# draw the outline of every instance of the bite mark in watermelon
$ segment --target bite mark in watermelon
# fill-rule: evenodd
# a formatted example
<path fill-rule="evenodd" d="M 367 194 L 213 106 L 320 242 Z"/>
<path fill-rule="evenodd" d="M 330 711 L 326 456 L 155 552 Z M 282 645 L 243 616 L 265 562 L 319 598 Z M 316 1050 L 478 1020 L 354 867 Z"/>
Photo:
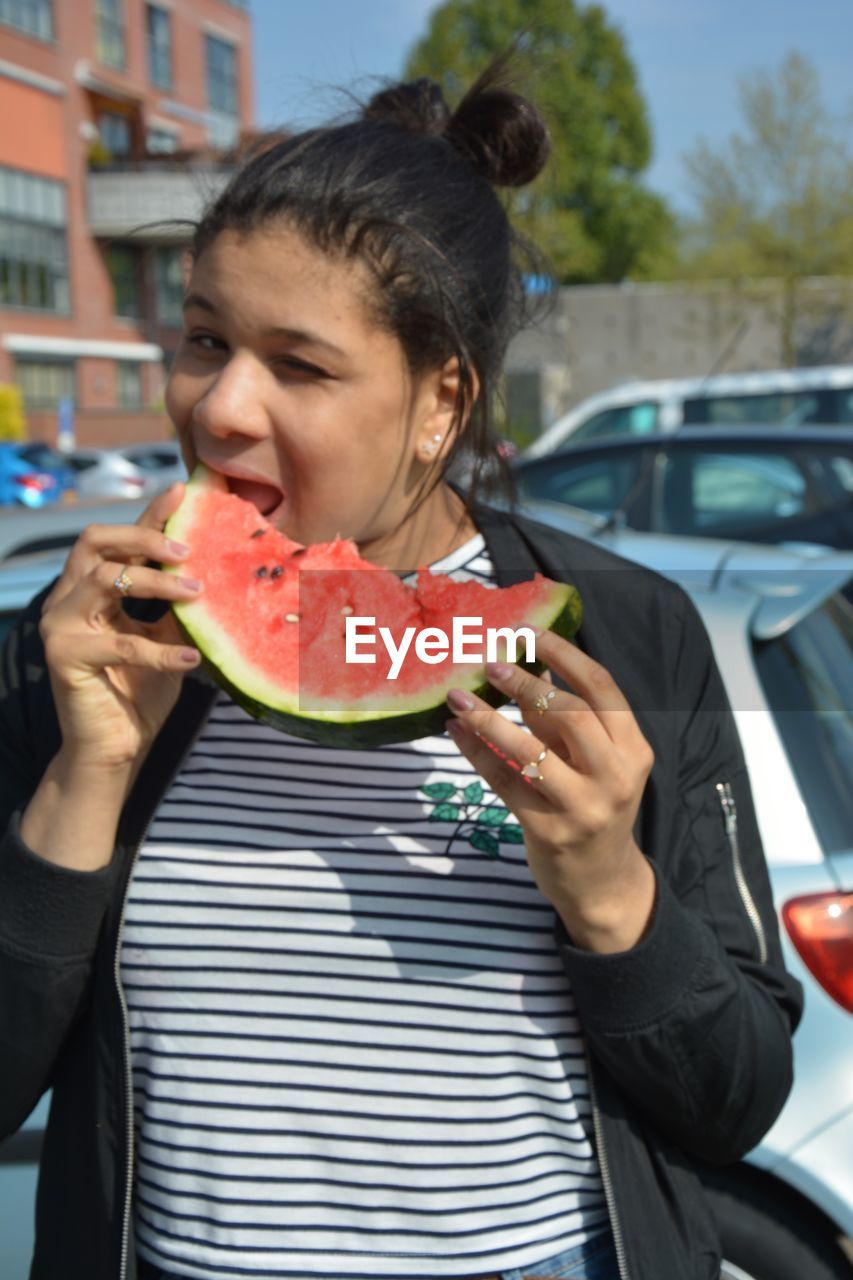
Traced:
<path fill-rule="evenodd" d="M 503 589 L 472 582 L 455 583 L 448 575 L 420 569 L 414 586 L 403 582 L 395 573 L 362 560 L 353 542 L 343 539 L 304 547 L 282 535 L 251 503 L 230 492 L 224 477 L 199 465 L 188 484 L 184 501 L 165 527 L 167 535 L 190 546 L 190 555 L 175 572 L 202 580 L 203 590 L 196 600 L 172 604 L 175 615 L 216 681 L 252 715 L 292 735 L 337 746 L 379 746 L 441 733 L 449 713 L 444 701 L 451 686 L 472 690 L 496 706 L 507 700 L 486 681 L 483 664 L 422 663 L 411 646 L 396 679 L 388 680 L 391 661 L 383 645 L 377 643 L 375 665 L 345 662 L 346 617 L 371 617 L 390 630 L 397 645 L 407 627 L 438 627 L 450 636 L 454 617 L 482 617 L 483 629 L 524 626 L 551 629 L 568 638 L 577 631 L 582 613 L 576 589 L 541 576 Z"/>

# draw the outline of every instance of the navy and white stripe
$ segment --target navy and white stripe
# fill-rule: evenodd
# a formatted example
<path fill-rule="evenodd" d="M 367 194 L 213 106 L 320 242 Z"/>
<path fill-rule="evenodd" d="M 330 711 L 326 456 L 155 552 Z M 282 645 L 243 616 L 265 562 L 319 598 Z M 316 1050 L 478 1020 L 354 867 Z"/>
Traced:
<path fill-rule="evenodd" d="M 371 751 L 335 750 L 288 737 L 256 723 L 223 695 L 155 817 L 133 874 L 127 907 L 121 970 L 130 1011 L 137 1129 L 137 1239 L 142 1255 L 172 1271 L 199 1278 L 465 1276 L 535 1265 L 606 1227 L 606 1212 L 598 1168 L 588 1138 L 590 1106 L 582 1042 L 570 990 L 553 942 L 553 910 L 534 887 L 521 843 L 495 838 L 515 820 L 496 821 L 502 807 L 446 736 Z M 441 567 L 490 581 L 491 568 L 479 537 Z"/>

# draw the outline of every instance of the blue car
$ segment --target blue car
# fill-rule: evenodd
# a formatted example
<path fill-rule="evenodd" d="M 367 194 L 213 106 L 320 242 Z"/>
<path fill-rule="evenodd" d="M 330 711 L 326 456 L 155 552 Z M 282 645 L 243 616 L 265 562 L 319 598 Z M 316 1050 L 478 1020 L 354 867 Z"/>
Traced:
<path fill-rule="evenodd" d="M 61 500 L 64 494 L 72 492 L 76 489 L 75 475 L 61 454 L 47 445 L 39 442 L 1 442 L 0 447 L 0 505 L 22 505 L 29 508 L 37 508 Z"/>

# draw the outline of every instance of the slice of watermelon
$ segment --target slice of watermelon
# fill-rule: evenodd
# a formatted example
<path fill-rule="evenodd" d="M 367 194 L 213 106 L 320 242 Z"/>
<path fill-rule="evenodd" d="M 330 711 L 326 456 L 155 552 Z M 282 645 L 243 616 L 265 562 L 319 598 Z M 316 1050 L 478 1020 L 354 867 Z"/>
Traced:
<path fill-rule="evenodd" d="M 172 605 L 178 620 L 216 681 L 253 715 L 290 734 L 338 746 L 375 746 L 411 740 L 441 731 L 449 713 L 444 701 L 451 686 L 474 690 L 497 706 L 506 699 L 485 682 L 485 649 L 474 645 L 480 661 L 453 664 L 450 656 L 434 665 L 417 657 L 413 638 L 393 680 L 394 664 L 378 628 L 387 628 L 397 648 L 407 632 L 413 637 L 426 628 L 437 628 L 452 638 L 454 618 L 481 618 L 482 625 L 467 628 L 485 634 L 489 628 L 548 627 L 569 638 L 580 625 L 581 604 L 575 588 L 541 577 L 499 590 L 473 582 L 456 583 L 447 574 L 419 570 L 415 586 L 403 582 L 395 573 L 362 560 L 354 543 L 343 539 L 305 547 L 286 538 L 248 502 L 229 492 L 225 478 L 199 465 L 190 480 L 183 503 L 167 524 L 166 535 L 189 545 L 192 553 L 175 572 L 202 580 L 204 587 L 197 601 Z M 375 656 L 374 664 L 346 661 L 347 618 L 375 618 L 375 629 L 362 624 L 362 636 L 375 636 L 375 644 L 363 643 L 361 653 Z"/>

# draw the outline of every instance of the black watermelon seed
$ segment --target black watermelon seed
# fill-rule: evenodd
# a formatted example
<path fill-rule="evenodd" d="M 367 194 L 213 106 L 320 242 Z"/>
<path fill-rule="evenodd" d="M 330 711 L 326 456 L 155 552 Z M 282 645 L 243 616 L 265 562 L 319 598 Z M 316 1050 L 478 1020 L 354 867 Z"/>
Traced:
<path fill-rule="evenodd" d="M 255 571 L 255 576 L 258 578 L 263 578 L 267 575 L 268 571 L 267 567 L 262 565 L 257 569 Z"/>
<path fill-rule="evenodd" d="M 255 531 L 250 535 L 252 539 L 255 539 L 265 535 L 268 530 L 261 528 Z"/>
<path fill-rule="evenodd" d="M 275 579 L 279 577 L 283 574 L 283 566 L 277 565 L 271 570 L 271 578 Z"/>

